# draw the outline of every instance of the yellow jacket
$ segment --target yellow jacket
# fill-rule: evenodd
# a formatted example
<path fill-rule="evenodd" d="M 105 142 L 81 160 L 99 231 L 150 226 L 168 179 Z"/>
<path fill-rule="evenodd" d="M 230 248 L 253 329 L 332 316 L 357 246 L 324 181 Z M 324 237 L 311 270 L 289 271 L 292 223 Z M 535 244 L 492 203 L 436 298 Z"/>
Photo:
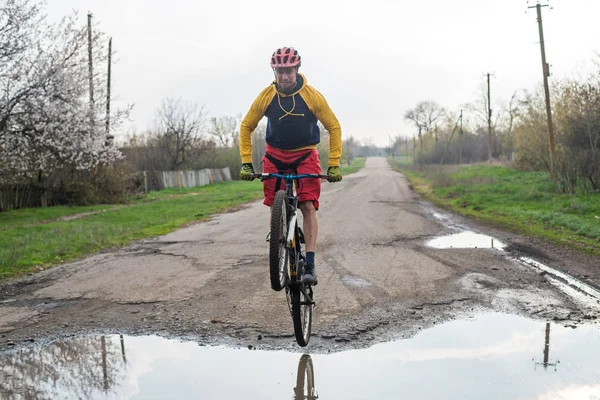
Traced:
<path fill-rule="evenodd" d="M 342 153 L 342 141 L 340 124 L 322 94 L 308 84 L 303 74 L 298 74 L 298 90 L 288 95 L 278 92 L 274 82 L 262 91 L 255 100 L 241 123 L 240 134 L 240 152 L 243 163 L 252 163 L 252 134 L 261 119 L 266 116 L 268 120 L 267 124 L 266 143 L 280 150 L 293 151 L 315 148 L 320 141 L 320 133 L 317 120 L 321 122 L 330 134 L 330 141 L 329 166 L 339 166 Z"/>

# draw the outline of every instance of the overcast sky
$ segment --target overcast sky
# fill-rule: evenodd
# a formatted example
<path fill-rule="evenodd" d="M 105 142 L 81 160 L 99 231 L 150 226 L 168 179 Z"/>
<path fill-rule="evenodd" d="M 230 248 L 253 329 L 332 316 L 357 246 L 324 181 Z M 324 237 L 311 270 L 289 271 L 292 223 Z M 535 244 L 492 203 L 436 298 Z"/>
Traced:
<path fill-rule="evenodd" d="M 119 104 L 131 103 L 135 105 L 131 118 L 121 129 L 142 131 L 150 126 L 162 98 L 169 96 L 204 104 L 211 116 L 245 114 L 254 98 L 273 79 L 269 64 L 271 53 L 279 46 L 295 46 L 303 57 L 302 71 L 310 84 L 323 93 L 341 123 L 344 137 L 371 138 L 376 145 L 387 145 L 389 135 L 413 135 L 415 129 L 403 120 L 403 113 L 421 100 L 433 100 L 450 110 L 458 111 L 461 105 L 475 99 L 486 72 L 492 72 L 492 102 L 507 100 L 516 89 L 532 89 L 541 84 L 541 62 L 535 9 L 527 10 L 527 0 L 380 0 L 358 1 L 305 0 L 299 1 L 231 0 L 48 0 L 48 12 L 53 19 L 75 10 L 79 11 L 82 25 L 86 23 L 86 14 L 90 10 L 103 31 L 113 37 L 113 49 L 118 52 L 118 62 L 113 68 L 113 93 Z M 549 0 L 553 10 L 542 8 L 548 62 L 552 64 L 553 80 L 581 73 L 600 52 L 600 0 Z"/>

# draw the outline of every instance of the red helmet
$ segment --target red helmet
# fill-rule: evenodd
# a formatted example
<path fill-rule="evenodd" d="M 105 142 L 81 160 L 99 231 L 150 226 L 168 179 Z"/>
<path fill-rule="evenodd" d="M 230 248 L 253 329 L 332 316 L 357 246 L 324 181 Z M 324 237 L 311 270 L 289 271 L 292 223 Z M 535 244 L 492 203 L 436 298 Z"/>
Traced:
<path fill-rule="evenodd" d="M 272 55 L 271 62 L 270 64 L 272 68 L 285 67 L 299 67 L 301 64 L 301 57 L 298 53 L 298 51 L 291 47 L 283 47 L 276 50 Z"/>

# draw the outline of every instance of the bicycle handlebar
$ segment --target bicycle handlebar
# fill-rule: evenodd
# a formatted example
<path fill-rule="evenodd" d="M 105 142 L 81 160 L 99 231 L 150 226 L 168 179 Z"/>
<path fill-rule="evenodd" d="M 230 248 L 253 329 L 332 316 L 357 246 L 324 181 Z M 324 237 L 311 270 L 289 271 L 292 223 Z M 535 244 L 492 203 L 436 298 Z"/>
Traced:
<path fill-rule="evenodd" d="M 288 174 L 267 173 L 257 174 L 256 173 L 252 175 L 252 178 L 257 178 L 261 180 L 264 180 L 272 178 L 278 178 L 286 180 L 293 180 L 307 178 L 315 178 L 328 179 L 329 177 L 328 175 L 318 174 L 298 174 L 300 175 Z"/>

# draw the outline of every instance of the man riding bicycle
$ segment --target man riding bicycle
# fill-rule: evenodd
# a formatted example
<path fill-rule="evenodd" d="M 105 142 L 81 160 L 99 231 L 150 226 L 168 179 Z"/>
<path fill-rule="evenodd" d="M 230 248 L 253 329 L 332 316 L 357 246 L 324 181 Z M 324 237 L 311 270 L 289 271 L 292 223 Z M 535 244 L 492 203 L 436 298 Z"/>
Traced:
<path fill-rule="evenodd" d="M 240 151 L 242 162 L 240 177 L 244 180 L 252 180 L 254 172 L 252 161 L 252 134 L 262 117 L 267 116 L 266 143 L 266 153 L 262 160 L 264 173 L 274 173 L 321 174 L 319 156 L 316 146 L 320 141 L 320 130 L 316 121 L 321 122 L 330 135 L 330 149 L 327 174 L 330 182 L 341 182 L 340 160 L 342 153 L 342 141 L 340 124 L 321 93 L 307 84 L 306 77 L 298 72 L 302 59 L 295 48 L 283 47 L 276 50 L 272 55 L 270 64 L 276 79 L 258 95 L 241 124 L 240 133 Z M 318 178 L 302 179 L 296 190 L 299 201 L 299 207 L 303 215 L 303 226 L 306 248 L 306 262 L 302 280 L 305 284 L 316 285 L 315 254 L 318 229 L 317 211 L 319 207 L 321 182 Z M 265 180 L 263 184 L 264 198 L 263 205 L 272 206 L 276 190 L 285 189 L 285 184 L 279 180 Z"/>

